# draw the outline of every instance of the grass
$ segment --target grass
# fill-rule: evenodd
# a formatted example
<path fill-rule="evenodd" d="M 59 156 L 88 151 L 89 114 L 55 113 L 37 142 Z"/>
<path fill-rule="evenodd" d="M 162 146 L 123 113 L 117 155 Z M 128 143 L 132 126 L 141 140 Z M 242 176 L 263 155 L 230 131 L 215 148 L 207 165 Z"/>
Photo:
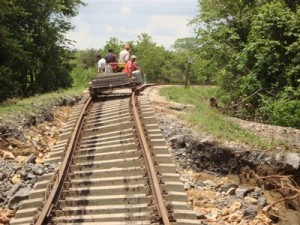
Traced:
<path fill-rule="evenodd" d="M 239 142 L 247 144 L 255 148 L 263 149 L 267 150 L 272 149 L 279 145 L 285 147 L 285 143 L 271 139 L 267 140 L 261 138 L 257 135 L 242 128 L 215 109 L 211 108 L 209 105 L 209 100 L 211 96 L 218 96 L 220 92 L 217 87 L 201 86 L 196 87 L 191 87 L 186 90 L 182 87 L 169 87 L 160 89 L 160 94 L 166 96 L 171 101 L 178 102 L 184 104 L 192 104 L 196 106 L 194 109 L 179 115 L 180 118 L 187 121 L 194 126 L 195 129 L 202 131 L 213 136 L 217 139 Z M 81 87 L 40 95 L 24 99 L 11 99 L 1 104 L 0 105 L 0 123 L 2 126 L 7 125 L 18 126 L 18 123 L 23 119 L 29 118 L 31 114 L 38 114 L 44 110 L 48 110 L 54 106 L 63 96 L 79 96 L 85 88 Z"/>
<path fill-rule="evenodd" d="M 14 123 L 20 123 L 17 118 L 21 118 L 26 119 L 32 114 L 38 114 L 44 110 L 48 110 L 57 103 L 61 99 L 65 96 L 79 96 L 83 92 L 84 88 L 73 88 L 66 90 L 62 90 L 55 92 L 39 95 L 34 96 L 29 98 L 19 99 L 10 99 L 0 104 L 0 122 L 2 126 L 7 124 L 8 125 L 17 125 Z"/>
<path fill-rule="evenodd" d="M 283 146 L 288 149 L 288 147 L 285 142 L 272 139 L 263 139 L 251 132 L 244 129 L 214 108 L 210 107 L 209 100 L 212 96 L 218 96 L 219 99 L 220 90 L 216 87 L 210 86 L 199 86 L 195 87 L 189 87 L 187 90 L 182 87 L 168 87 L 160 89 L 160 95 L 166 96 L 168 100 L 184 104 L 190 104 L 195 105 L 195 109 L 179 114 L 179 118 L 180 118 L 190 123 L 196 130 L 204 132 L 212 136 L 218 140 L 225 141 L 232 141 L 247 144 L 253 148 L 267 150 L 275 149 L 276 146 Z"/>

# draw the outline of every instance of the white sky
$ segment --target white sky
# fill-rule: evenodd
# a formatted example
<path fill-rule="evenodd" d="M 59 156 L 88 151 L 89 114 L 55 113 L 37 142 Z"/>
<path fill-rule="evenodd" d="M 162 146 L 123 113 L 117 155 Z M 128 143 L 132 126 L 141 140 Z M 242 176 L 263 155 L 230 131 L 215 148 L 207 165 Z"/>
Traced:
<path fill-rule="evenodd" d="M 196 17 L 198 13 L 198 0 L 84 0 L 89 5 L 79 8 L 79 15 L 71 20 L 76 29 L 68 33 L 67 37 L 76 42 L 73 47 L 77 49 L 82 49 L 93 48 L 98 49 L 104 46 L 110 37 L 114 37 L 123 42 L 137 40 L 138 36 L 143 33 L 149 34 L 158 46 L 163 46 L 168 49 L 174 43 L 176 39 L 195 36 L 193 32 L 193 27 L 187 25 L 190 20 Z"/>

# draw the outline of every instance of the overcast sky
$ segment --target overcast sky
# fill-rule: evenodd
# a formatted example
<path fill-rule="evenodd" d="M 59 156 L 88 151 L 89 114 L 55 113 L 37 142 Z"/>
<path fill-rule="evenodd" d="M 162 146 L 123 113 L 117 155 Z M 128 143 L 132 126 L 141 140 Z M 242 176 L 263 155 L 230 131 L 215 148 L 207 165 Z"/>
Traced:
<path fill-rule="evenodd" d="M 75 41 L 74 48 L 79 49 L 95 48 L 96 49 L 102 48 L 111 37 L 115 37 L 122 42 L 133 40 L 137 40 L 137 36 L 143 33 L 147 33 L 152 37 L 154 42 L 159 46 L 163 46 L 168 49 L 172 45 L 176 39 L 196 36 L 193 32 L 193 27 L 187 25 L 190 20 L 196 17 L 198 13 L 198 0 L 84 0 L 88 5 L 84 7 L 80 7 L 78 16 L 72 19 L 72 23 L 76 28 L 68 33 L 67 37 Z"/>

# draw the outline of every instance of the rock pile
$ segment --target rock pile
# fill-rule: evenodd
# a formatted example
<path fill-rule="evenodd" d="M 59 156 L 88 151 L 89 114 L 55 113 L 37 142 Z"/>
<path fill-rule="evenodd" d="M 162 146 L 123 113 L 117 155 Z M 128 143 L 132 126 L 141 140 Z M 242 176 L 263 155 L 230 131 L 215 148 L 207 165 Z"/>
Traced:
<path fill-rule="evenodd" d="M 4 224 L 8 224 L 9 219 L 14 215 L 20 201 L 28 198 L 29 194 L 37 180 L 39 176 L 52 172 L 60 165 L 45 163 L 45 162 L 52 147 L 58 139 L 64 125 L 68 119 L 72 112 L 72 107 L 68 106 L 63 107 L 54 107 L 53 110 L 49 109 L 42 115 L 31 114 L 30 120 L 25 121 L 21 121 L 16 117 L 11 119 L 17 121 L 18 127 L 14 127 L 7 125 L 0 124 L 0 225 Z M 73 105 L 76 101 L 68 98 L 63 100 L 59 105 Z"/>
<path fill-rule="evenodd" d="M 43 164 L 36 164 L 34 154 L 27 157 L 26 162 L 22 165 L 18 164 L 13 161 L 4 160 L 0 159 L 0 206 L 5 208 L 16 209 L 20 200 L 26 199 L 37 180 L 39 176 L 49 173 L 53 172 L 58 166 L 57 164 L 51 164 L 47 163 Z"/>
<path fill-rule="evenodd" d="M 20 165 L 15 159 L 9 160 L 0 159 L 0 224 L 6 224 L 13 215 L 14 211 L 18 208 L 20 201 L 28 199 L 30 191 L 32 190 L 39 176 L 49 173 L 53 172 L 59 165 L 46 163 L 44 164 L 36 164 L 35 160 L 36 158 L 33 154 L 27 157 L 23 157 L 24 162 Z M 4 155 L 11 155 L 5 152 Z"/>
<path fill-rule="evenodd" d="M 210 222 L 226 222 L 230 224 L 246 224 L 251 221 L 253 225 L 265 222 L 272 222 L 267 216 L 261 214 L 262 209 L 267 205 L 267 200 L 262 189 L 258 187 L 247 187 L 239 184 L 238 180 L 231 179 L 225 176 L 217 176 L 216 174 L 196 173 L 189 171 L 182 171 L 181 176 L 182 180 L 185 184 L 185 188 L 187 189 L 190 203 L 199 215 L 200 219 Z"/>

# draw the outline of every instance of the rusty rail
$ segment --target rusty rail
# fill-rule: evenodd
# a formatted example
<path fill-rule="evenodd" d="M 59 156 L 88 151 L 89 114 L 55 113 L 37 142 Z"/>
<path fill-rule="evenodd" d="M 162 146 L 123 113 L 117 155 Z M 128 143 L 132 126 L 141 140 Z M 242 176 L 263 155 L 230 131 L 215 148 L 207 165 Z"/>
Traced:
<path fill-rule="evenodd" d="M 159 216 L 160 216 L 164 225 L 170 225 L 169 215 L 163 200 L 156 173 L 151 155 L 146 137 L 139 114 L 138 109 L 136 105 L 136 94 L 140 91 L 146 87 L 144 86 L 132 93 L 131 100 L 131 104 L 133 112 L 134 121 L 137 129 L 137 133 L 145 159 L 150 180 L 150 183 L 155 202 L 157 206 Z"/>
<path fill-rule="evenodd" d="M 69 141 L 69 144 L 66 151 L 65 156 L 63 160 L 59 170 L 57 174 L 57 179 L 55 179 L 55 180 L 50 193 L 43 206 L 39 214 L 38 213 L 38 217 L 34 223 L 34 225 L 43 225 L 45 220 L 49 215 L 53 207 L 56 203 L 58 199 L 62 189 L 64 182 L 65 179 L 67 175 L 69 166 L 70 166 L 73 153 L 75 148 L 76 148 L 78 140 L 83 123 L 83 118 L 90 106 L 93 99 L 89 97 L 86 101 L 84 106 L 79 116 L 75 125 L 74 130 L 71 137 Z"/>

